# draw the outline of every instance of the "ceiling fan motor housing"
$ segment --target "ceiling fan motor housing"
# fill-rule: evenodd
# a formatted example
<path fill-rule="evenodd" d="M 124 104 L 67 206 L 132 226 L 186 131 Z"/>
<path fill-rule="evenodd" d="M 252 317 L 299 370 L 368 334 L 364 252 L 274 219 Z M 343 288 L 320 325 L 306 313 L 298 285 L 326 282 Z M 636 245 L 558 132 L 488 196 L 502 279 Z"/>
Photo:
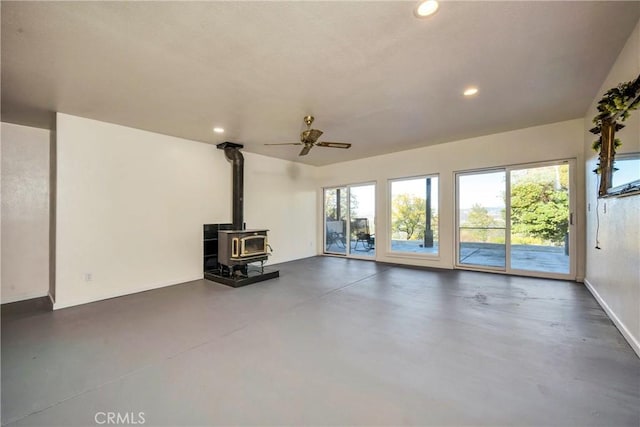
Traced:
<path fill-rule="evenodd" d="M 301 134 L 301 142 L 306 143 L 304 144 L 309 143 L 313 145 L 317 140 L 323 133 L 322 131 L 315 129 L 309 129 L 304 131 Z"/>

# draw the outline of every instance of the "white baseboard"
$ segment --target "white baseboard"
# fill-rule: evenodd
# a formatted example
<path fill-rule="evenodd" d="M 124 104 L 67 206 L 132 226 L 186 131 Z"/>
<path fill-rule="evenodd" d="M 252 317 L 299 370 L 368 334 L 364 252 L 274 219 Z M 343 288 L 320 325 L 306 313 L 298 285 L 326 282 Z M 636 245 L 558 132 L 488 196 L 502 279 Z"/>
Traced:
<path fill-rule="evenodd" d="M 179 284 L 203 279 L 203 274 L 200 274 L 199 276 L 188 278 L 174 280 L 142 286 L 138 288 L 132 289 L 120 290 L 106 294 L 75 299 L 68 301 L 63 301 L 53 302 L 53 310 L 61 309 L 75 306 L 128 295 L 146 291 Z"/>
<path fill-rule="evenodd" d="M 600 295 L 592 284 L 585 277 L 584 282 L 587 288 L 592 294 L 596 300 L 606 313 L 630 345 L 640 359 L 640 341 L 635 337 L 631 333 L 624 324 L 612 310 Z"/>
<path fill-rule="evenodd" d="M 1 304 L 5 304 L 10 303 L 27 300 L 31 299 L 44 297 L 48 296 L 48 290 L 44 292 L 38 292 L 26 294 L 19 294 L 7 297 L 3 296 Z"/>

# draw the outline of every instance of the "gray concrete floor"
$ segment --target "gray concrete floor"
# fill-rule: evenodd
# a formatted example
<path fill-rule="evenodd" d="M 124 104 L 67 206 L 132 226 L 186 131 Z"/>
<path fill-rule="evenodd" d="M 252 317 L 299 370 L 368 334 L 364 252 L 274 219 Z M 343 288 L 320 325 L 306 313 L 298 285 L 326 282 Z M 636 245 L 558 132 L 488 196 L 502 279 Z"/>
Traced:
<path fill-rule="evenodd" d="M 54 312 L 35 307 L 31 312 L 4 305 L 2 315 L 2 423 L 13 426 L 94 425 L 96 412 L 144 413 L 146 425 L 402 425 L 640 425 L 640 361 L 584 286 L 576 283 L 462 271 L 419 270 L 333 257 L 316 257 L 280 264 L 281 278 L 237 289 L 202 280 Z"/>

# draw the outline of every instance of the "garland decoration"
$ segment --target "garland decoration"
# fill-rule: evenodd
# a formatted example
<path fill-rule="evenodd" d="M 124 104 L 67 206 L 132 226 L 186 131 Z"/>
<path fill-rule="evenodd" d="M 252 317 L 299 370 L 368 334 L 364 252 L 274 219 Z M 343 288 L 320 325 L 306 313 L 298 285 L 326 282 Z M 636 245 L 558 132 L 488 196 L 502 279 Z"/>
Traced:
<path fill-rule="evenodd" d="M 600 151 L 602 144 L 602 129 L 604 121 L 611 121 L 616 132 L 626 127 L 622 123 L 628 118 L 631 110 L 636 110 L 640 105 L 640 74 L 635 80 L 623 83 L 607 91 L 597 105 L 598 114 L 592 120 L 596 126 L 589 130 L 593 134 L 598 135 L 598 139 L 593 142 L 592 147 L 595 152 Z M 618 148 L 622 143 L 619 138 L 614 138 L 614 149 Z M 598 167 L 597 171 L 601 168 Z"/>

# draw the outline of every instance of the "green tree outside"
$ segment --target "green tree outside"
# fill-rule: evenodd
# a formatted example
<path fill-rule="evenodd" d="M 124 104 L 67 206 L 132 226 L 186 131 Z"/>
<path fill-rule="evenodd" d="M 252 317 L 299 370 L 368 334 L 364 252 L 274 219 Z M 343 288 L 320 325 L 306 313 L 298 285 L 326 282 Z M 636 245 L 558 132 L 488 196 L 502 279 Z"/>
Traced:
<path fill-rule="evenodd" d="M 393 199 L 392 204 L 392 231 L 398 233 L 406 233 L 406 240 L 415 240 L 420 239 L 424 232 L 426 220 L 425 207 L 425 199 L 419 197 L 406 194 L 400 194 Z"/>
<path fill-rule="evenodd" d="M 426 200 L 420 197 L 407 194 L 399 194 L 392 201 L 392 234 L 396 236 L 403 233 L 406 237 L 406 240 L 423 240 L 426 227 Z M 434 209 L 432 209 L 431 224 L 434 240 L 438 241 L 438 216 Z"/>
<path fill-rule="evenodd" d="M 519 244 L 562 244 L 568 231 L 569 203 L 569 165 L 557 165 L 555 166 L 543 167 L 521 171 L 514 171 L 512 175 L 511 200 L 512 243 Z"/>
<path fill-rule="evenodd" d="M 512 186 L 511 197 L 511 208 L 512 234 L 539 239 L 557 244 L 562 244 L 568 230 L 569 202 L 568 192 L 563 188 L 556 189 L 553 181 L 540 182 L 530 181 L 525 181 Z"/>
<path fill-rule="evenodd" d="M 478 227 L 475 228 L 464 230 L 466 235 L 473 241 L 479 241 L 484 243 L 488 241 L 490 237 L 490 230 L 487 228 L 498 226 L 496 219 L 491 216 L 486 208 L 476 203 L 472 207 L 463 226 L 464 227 Z"/>
<path fill-rule="evenodd" d="M 347 205 L 346 190 L 342 189 L 340 197 L 340 208 L 341 218 L 337 218 L 337 192 L 334 191 L 325 194 L 325 215 L 327 220 L 330 221 L 345 220 L 347 213 L 348 205 Z M 352 194 L 350 195 L 351 201 L 350 205 L 351 209 L 351 216 L 356 216 L 359 203 L 357 198 Z"/>
<path fill-rule="evenodd" d="M 434 242 L 439 241 L 439 217 L 437 213 L 436 213 L 434 209 L 432 209 L 432 217 L 431 230 L 432 228 Z"/>

